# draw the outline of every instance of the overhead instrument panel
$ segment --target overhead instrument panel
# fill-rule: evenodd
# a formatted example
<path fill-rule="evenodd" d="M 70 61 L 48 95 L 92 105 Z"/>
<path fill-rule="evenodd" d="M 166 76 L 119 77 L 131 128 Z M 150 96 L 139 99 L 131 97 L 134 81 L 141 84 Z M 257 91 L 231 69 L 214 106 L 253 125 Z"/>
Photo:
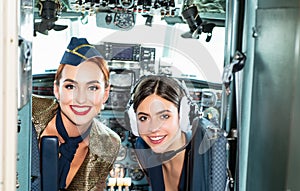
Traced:
<path fill-rule="evenodd" d="M 120 11 L 116 10 L 118 11 L 99 12 L 96 13 L 96 23 L 97 27 L 107 28 L 111 29 L 120 30 L 128 30 L 133 28 L 135 24 L 136 17 L 135 13 L 134 13 L 130 11 Z"/>
<path fill-rule="evenodd" d="M 125 9 L 129 9 L 134 7 L 133 6 L 135 5 L 135 0 L 118 0 L 118 5 Z"/>
<path fill-rule="evenodd" d="M 131 30 L 136 24 L 137 15 L 143 15 L 137 18 L 145 18 L 145 25 L 152 26 L 153 17 L 157 16 L 162 20 L 166 21 L 167 24 L 172 25 L 179 23 L 192 24 L 188 21 L 190 15 L 183 11 L 185 8 L 190 7 L 190 3 L 194 4 L 193 1 L 156 0 L 63 0 L 36 0 L 34 15 L 35 24 L 34 36 L 38 32 L 47 35 L 49 30 L 53 29 L 57 31 L 63 30 L 67 28 L 67 25 L 58 25 L 54 23 L 59 19 L 68 19 L 72 20 L 76 19 L 80 19 L 83 25 L 84 24 L 88 23 L 88 16 L 96 16 L 96 27 L 107 28 L 117 30 Z M 199 35 L 202 32 L 207 33 L 211 35 L 212 29 L 214 25 L 205 21 L 210 20 L 221 20 L 218 25 L 224 26 L 225 13 L 214 14 L 210 13 L 203 15 L 202 11 L 198 14 L 196 10 L 191 12 L 202 17 L 203 21 L 202 20 L 196 25 L 202 24 L 198 31 Z M 190 38 L 190 33 L 181 36 L 185 38 Z M 193 26 L 194 27 L 195 22 L 192 22 Z"/>
<path fill-rule="evenodd" d="M 133 13 L 127 12 L 117 12 L 114 17 L 114 22 L 115 26 L 116 26 L 121 29 L 126 30 L 130 29 L 134 26 L 135 22 L 135 17 Z"/>
<path fill-rule="evenodd" d="M 182 2 L 175 3 L 175 0 L 68 0 L 64 1 L 52 0 L 38 0 L 41 2 L 48 1 L 52 3 L 54 2 L 60 2 L 61 7 L 61 11 L 60 18 L 67 17 L 72 17 L 78 12 L 77 17 L 81 17 L 81 20 L 86 20 L 85 18 L 88 16 L 92 16 L 96 15 L 96 23 L 97 27 L 107 28 L 117 30 L 128 30 L 132 29 L 135 25 L 136 21 L 136 15 L 139 14 L 143 15 L 146 19 L 146 25 L 151 26 L 152 19 L 154 15 L 161 17 L 161 19 L 168 18 L 180 17 Z"/>

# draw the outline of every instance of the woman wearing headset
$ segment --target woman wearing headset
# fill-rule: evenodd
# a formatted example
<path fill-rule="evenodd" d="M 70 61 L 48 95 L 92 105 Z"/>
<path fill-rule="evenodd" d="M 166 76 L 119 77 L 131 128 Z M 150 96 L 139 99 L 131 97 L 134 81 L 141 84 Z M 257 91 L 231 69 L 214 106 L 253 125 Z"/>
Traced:
<path fill-rule="evenodd" d="M 162 76 L 148 76 L 141 80 L 134 89 L 133 95 L 128 112 L 132 133 L 138 136 L 135 146 L 136 153 L 140 163 L 146 174 L 148 175 L 149 181 L 153 191 L 165 191 L 186 190 L 187 187 L 188 157 L 191 147 L 190 143 L 191 139 L 191 134 L 189 122 L 189 116 L 191 104 L 187 98 L 187 94 L 182 86 L 173 78 Z"/>
<path fill-rule="evenodd" d="M 135 150 L 140 164 L 147 176 L 151 187 L 153 191 L 223 191 L 227 188 L 226 147 L 226 138 L 222 130 L 207 119 L 203 117 L 198 117 L 198 107 L 193 102 L 185 85 L 174 78 L 163 76 L 144 76 L 133 89 L 130 101 L 125 116 L 133 134 L 138 136 L 135 143 Z"/>

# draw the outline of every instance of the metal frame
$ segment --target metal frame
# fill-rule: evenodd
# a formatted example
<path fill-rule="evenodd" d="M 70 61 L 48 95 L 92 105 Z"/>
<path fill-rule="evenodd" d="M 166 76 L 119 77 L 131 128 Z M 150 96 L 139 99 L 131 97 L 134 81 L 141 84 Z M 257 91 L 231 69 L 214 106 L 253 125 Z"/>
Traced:
<path fill-rule="evenodd" d="M 0 143 L 1 147 L 0 151 L 0 190 L 10 190 L 12 191 L 16 189 L 16 163 L 17 123 L 17 75 L 18 53 L 17 54 L 18 46 L 18 20 L 17 16 L 18 8 L 18 1 L 14 0 L 9 1 L 0 1 L 0 12 L 2 13 L 0 23 L 0 39 L 3 40 L 0 44 L 0 80 L 0 126 Z"/>

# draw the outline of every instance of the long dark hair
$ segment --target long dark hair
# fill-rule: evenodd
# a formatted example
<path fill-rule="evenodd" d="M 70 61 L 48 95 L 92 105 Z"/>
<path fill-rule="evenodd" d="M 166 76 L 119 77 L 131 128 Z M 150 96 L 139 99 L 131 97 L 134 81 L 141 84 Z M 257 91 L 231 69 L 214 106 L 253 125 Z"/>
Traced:
<path fill-rule="evenodd" d="M 178 81 L 170 77 L 164 76 L 150 76 L 142 77 L 142 78 L 138 83 L 134 89 L 133 102 L 133 108 L 136 113 L 137 108 L 144 99 L 149 96 L 153 94 L 157 95 L 171 102 L 177 107 L 179 112 L 180 101 L 183 96 L 185 96 L 185 93 L 182 88 Z"/>

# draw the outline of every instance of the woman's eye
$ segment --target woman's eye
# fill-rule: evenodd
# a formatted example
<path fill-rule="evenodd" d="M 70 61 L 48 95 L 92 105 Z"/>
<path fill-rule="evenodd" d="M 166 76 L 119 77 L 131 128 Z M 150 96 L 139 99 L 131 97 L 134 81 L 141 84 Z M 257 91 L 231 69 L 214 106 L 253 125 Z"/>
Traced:
<path fill-rule="evenodd" d="M 148 120 L 147 119 L 147 117 L 143 116 L 139 117 L 139 120 L 142 121 Z"/>
<path fill-rule="evenodd" d="M 75 86 L 70 84 L 64 86 L 66 87 L 64 88 L 69 89 L 75 89 Z"/>
<path fill-rule="evenodd" d="M 170 116 L 166 114 L 162 114 L 161 117 L 161 119 L 168 119 Z"/>
<path fill-rule="evenodd" d="M 100 88 L 97 86 L 91 86 L 90 85 L 89 90 L 94 91 L 96 91 Z"/>

